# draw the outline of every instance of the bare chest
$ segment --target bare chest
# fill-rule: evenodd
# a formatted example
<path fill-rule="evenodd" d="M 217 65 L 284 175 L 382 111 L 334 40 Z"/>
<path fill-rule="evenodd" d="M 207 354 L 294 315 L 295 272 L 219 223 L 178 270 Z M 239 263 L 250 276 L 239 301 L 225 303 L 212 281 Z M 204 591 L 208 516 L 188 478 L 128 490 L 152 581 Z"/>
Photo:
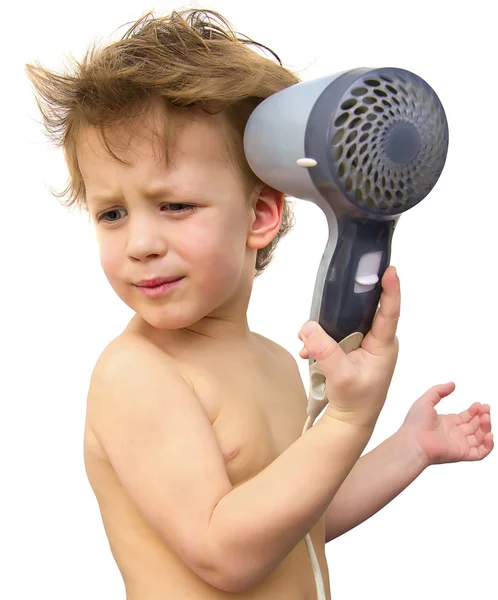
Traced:
<path fill-rule="evenodd" d="M 258 474 L 282 453 L 301 435 L 306 419 L 306 394 L 297 367 L 291 363 L 275 359 L 263 367 L 255 365 L 226 368 L 222 365 L 209 362 L 186 369 L 197 395 L 209 418 L 225 462 L 232 485 L 237 486 Z"/>

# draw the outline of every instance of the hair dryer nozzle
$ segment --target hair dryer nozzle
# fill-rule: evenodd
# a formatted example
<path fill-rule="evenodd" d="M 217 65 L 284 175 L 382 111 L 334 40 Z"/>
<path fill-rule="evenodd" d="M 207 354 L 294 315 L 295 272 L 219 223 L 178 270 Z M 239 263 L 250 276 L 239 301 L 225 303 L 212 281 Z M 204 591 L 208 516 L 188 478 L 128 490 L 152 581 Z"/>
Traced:
<path fill-rule="evenodd" d="M 343 91 L 332 116 L 330 110 L 334 86 L 329 86 L 315 104 L 308 124 L 305 146 L 306 156 L 314 156 L 319 151 L 327 167 L 322 174 L 313 170 L 309 173 L 318 187 L 323 185 L 323 178 L 332 178 L 340 192 L 353 204 L 363 210 L 380 215 L 393 215 L 406 211 L 425 198 L 435 185 L 443 169 L 448 149 L 448 128 L 444 110 L 436 94 L 426 82 L 411 72 L 395 68 L 382 68 L 369 71 L 360 77 L 355 77 Z M 323 144 L 309 130 L 311 125 L 314 131 L 320 122 L 327 128 L 328 144 Z"/>

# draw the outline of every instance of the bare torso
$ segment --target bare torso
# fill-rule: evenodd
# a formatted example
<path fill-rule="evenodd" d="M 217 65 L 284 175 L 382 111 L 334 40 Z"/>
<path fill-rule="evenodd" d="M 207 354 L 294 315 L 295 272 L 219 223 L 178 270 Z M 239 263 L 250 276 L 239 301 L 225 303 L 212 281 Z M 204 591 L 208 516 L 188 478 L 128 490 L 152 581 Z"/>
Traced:
<path fill-rule="evenodd" d="M 233 485 L 238 486 L 259 473 L 300 436 L 306 420 L 306 394 L 297 368 L 276 344 L 254 333 L 254 345 L 235 354 L 206 352 L 188 360 L 181 356 L 179 360 L 182 370 L 192 382 L 196 393 L 210 419 L 215 436 L 225 458 L 227 472 Z M 311 562 L 303 539 L 268 578 L 257 586 L 243 593 L 227 593 L 212 587 L 187 567 L 164 543 L 137 511 L 121 484 L 92 430 L 93 424 L 98 423 L 98 414 L 88 414 L 85 435 L 85 461 L 88 477 L 97 499 L 112 552 L 123 577 L 128 600 L 215 600 L 234 597 L 255 600 L 315 600 L 317 596 Z M 329 599 L 328 569 L 326 564 L 324 518 L 310 531 Z M 133 331 L 124 335 L 137 335 Z"/>

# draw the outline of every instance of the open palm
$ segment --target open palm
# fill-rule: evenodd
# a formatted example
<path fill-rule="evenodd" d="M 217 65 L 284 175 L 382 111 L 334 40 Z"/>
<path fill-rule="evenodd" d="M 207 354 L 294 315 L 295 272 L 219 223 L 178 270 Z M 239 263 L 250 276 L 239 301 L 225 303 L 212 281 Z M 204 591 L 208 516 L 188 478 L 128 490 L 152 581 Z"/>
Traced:
<path fill-rule="evenodd" d="M 440 400 L 454 391 L 456 385 L 452 382 L 442 385 L 434 386 L 413 404 L 406 417 L 402 427 L 420 447 L 430 464 L 480 460 L 489 454 L 493 447 L 493 436 L 491 432 L 490 405 L 478 402 L 473 403 L 468 409 L 457 414 L 449 414 L 439 415 L 435 407 Z"/>

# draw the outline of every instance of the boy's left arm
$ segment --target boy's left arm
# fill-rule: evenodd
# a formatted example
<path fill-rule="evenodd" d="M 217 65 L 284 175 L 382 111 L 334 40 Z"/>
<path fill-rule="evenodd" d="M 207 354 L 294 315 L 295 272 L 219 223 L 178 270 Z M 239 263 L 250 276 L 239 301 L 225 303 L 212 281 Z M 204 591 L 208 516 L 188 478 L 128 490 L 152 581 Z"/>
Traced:
<path fill-rule="evenodd" d="M 325 512 L 326 542 L 338 537 L 364 521 L 384 507 L 420 475 L 429 465 L 453 462 L 481 460 L 489 454 L 493 447 L 489 405 L 476 402 L 468 409 L 458 414 L 438 415 L 435 407 L 442 398 L 452 393 L 455 388 L 454 382 L 434 386 L 414 403 L 399 430 L 376 448 L 362 457 L 351 471 Z"/>

